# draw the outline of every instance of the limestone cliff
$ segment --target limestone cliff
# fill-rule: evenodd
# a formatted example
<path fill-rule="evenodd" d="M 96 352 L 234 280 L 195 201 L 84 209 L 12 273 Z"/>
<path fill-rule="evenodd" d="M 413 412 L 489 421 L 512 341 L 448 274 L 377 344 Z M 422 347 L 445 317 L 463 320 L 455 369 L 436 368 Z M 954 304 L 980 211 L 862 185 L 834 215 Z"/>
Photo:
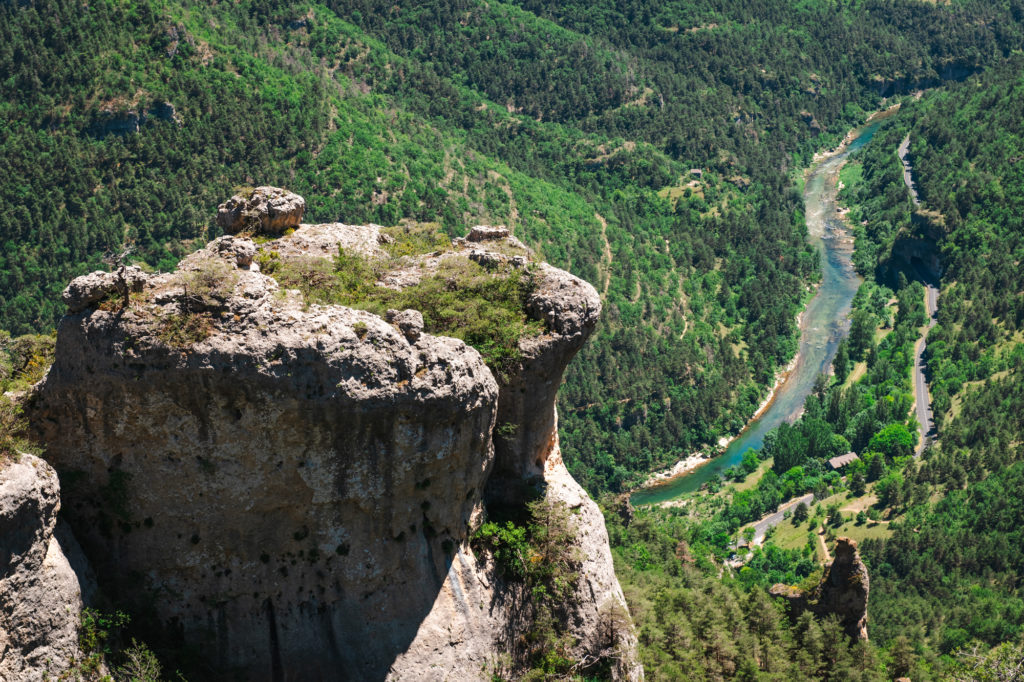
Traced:
<path fill-rule="evenodd" d="M 867 625 L 867 611 L 869 584 L 867 569 L 860 558 L 856 541 L 841 536 L 837 541 L 833 561 L 826 570 L 819 585 L 809 593 L 781 584 L 774 585 L 769 592 L 774 596 L 782 597 L 788 601 L 791 617 L 795 618 L 808 609 L 818 617 L 836 616 L 847 634 L 853 641 L 868 640 Z"/>
<path fill-rule="evenodd" d="M 57 475 L 47 463 L 35 456 L 24 454 L 16 462 L 0 463 L 0 680 L 41 680 L 49 676 L 55 678 L 82 657 L 78 642 L 78 629 L 83 603 L 83 588 L 87 596 L 92 588 L 80 552 L 69 532 L 56 521 L 60 503 Z"/>
<path fill-rule="evenodd" d="M 69 482 L 64 494 L 77 535 L 114 600 L 151 615 L 166 635 L 199 650 L 212 666 L 256 680 L 361 679 L 487 679 L 494 670 L 517 670 L 511 659 L 525 596 L 503 582 L 486 556 L 475 557 L 468 542 L 483 513 L 485 498 L 520 504 L 524 482 L 540 483 L 549 498 L 571 506 L 583 560 L 567 630 L 575 640 L 574 657 L 590 662 L 611 658 L 616 678 L 642 678 L 620 588 L 615 577 L 602 516 L 596 506 L 568 474 L 559 456 L 554 399 L 565 366 L 593 329 L 601 305 L 591 285 L 541 263 L 526 309 L 546 326 L 543 334 L 522 340 L 516 368 L 496 378 L 476 350 L 456 339 L 424 333 L 422 317 L 413 311 L 383 317 L 343 306 L 311 304 L 266 275 L 252 262 L 257 246 L 245 237 L 225 236 L 184 260 L 175 273 L 150 276 L 133 271 L 75 281 L 66 293 L 69 310 L 59 327 L 55 362 L 36 397 L 30 419 L 52 462 Z M 306 224 L 268 246 L 283 258 L 330 257 L 341 247 L 369 253 L 385 240 L 378 227 Z M 462 243 L 449 252 L 405 260 L 377 284 L 401 287 L 446 259 L 509 261 L 504 249 Z M 507 425 L 506 437 L 492 437 L 496 424 Z"/>

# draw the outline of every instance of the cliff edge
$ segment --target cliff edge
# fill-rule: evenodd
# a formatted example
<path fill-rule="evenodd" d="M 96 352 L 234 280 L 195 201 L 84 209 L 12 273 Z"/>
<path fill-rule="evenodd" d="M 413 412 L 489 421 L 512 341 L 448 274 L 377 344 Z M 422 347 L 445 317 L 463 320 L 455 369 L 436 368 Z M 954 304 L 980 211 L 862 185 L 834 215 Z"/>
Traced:
<path fill-rule="evenodd" d="M 213 669 L 256 680 L 357 679 L 488 679 L 493 672 L 516 675 L 524 663 L 516 652 L 529 596 L 502 576 L 487 551 L 474 553 L 469 543 L 489 504 L 522 505 L 529 489 L 570 509 L 580 564 L 564 629 L 573 658 L 584 666 L 603 665 L 615 678 L 642 679 L 635 640 L 612 564 L 602 515 L 560 462 L 554 399 L 566 365 L 594 328 L 601 305 L 591 285 L 545 264 L 532 264 L 528 250 L 501 229 L 477 229 L 466 239 L 422 254 L 380 226 L 306 225 L 280 207 L 301 213 L 303 203 L 272 189 L 275 229 L 285 236 L 260 238 L 260 207 L 236 196 L 223 226 L 257 233 L 221 237 L 184 260 L 173 273 L 150 275 L 129 266 L 76 279 L 64 293 L 69 310 L 58 328 L 56 360 L 31 406 L 31 425 L 66 482 L 64 496 L 74 530 L 113 601 L 147 616 L 159 638 L 196 649 Z M 380 303 L 439 292 L 464 302 L 489 286 L 487 279 L 524 310 L 528 332 L 509 346 L 482 344 L 488 358 L 462 340 L 434 332 L 440 313 L 410 305 L 383 311 Z"/>

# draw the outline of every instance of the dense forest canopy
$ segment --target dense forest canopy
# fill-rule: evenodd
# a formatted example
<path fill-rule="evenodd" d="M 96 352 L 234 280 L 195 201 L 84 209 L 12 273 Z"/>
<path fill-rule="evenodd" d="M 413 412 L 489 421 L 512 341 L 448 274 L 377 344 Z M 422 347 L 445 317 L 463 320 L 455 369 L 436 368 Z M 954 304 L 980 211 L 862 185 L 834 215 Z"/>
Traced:
<path fill-rule="evenodd" d="M 832 378 L 821 378 L 799 421 L 782 427 L 722 481 L 681 507 L 641 511 L 630 524 L 609 513 L 611 542 L 638 627 L 649 679 L 939 679 L 972 673 L 964 650 L 1020 643 L 1024 626 L 1020 578 L 1024 441 L 1024 205 L 1024 0 L 937 3 L 897 0 L 543 2 L 536 0 L 418 2 L 255 0 L 210 4 L 183 0 L 74 3 L 56 0 L 0 4 L 0 318 L 3 385 L 20 390 L 43 375 L 65 283 L 125 247 L 146 267 L 162 269 L 216 234 L 214 208 L 238 186 L 275 183 L 307 197 L 307 220 L 394 225 L 405 218 L 438 223 L 451 236 L 479 223 L 506 224 L 547 259 L 591 281 L 605 305 L 599 329 L 571 366 L 559 400 L 563 452 L 574 475 L 594 493 L 625 490 L 648 473 L 741 428 L 796 348 L 794 318 L 817 276 L 817 255 L 807 248 L 798 174 L 817 150 L 832 147 L 870 112 L 898 97 L 903 105 L 843 172 L 857 267 L 868 278 L 854 302 L 849 339 L 840 344 Z M 823 538 L 859 533 L 872 580 L 871 643 L 848 646 L 833 621 L 789 620 L 764 591 L 774 582 L 810 585 L 819 577 L 818 527 Z M 918 459 L 910 371 L 924 321 L 921 264 L 933 256 L 941 265 L 941 306 L 925 352 L 939 440 Z M 807 493 L 827 502 L 796 511 L 742 567 L 726 568 L 750 524 L 786 500 Z M 906 138 L 921 207 L 908 194 L 896 149 Z M 850 449 L 861 458 L 841 475 L 826 460 Z M 901 96 L 929 87 L 919 100 Z"/>
<path fill-rule="evenodd" d="M 551 261 L 592 281 L 604 295 L 605 310 L 600 331 L 573 365 L 561 398 L 563 440 L 572 471 L 592 490 L 621 489 L 647 472 L 741 427 L 795 347 L 794 316 L 817 267 L 803 239 L 802 207 L 788 175 L 876 107 L 881 96 L 964 75 L 1003 58 L 1022 44 L 1021 3 L 819 2 L 684 3 L 390 2 L 91 3 L 84 7 L 54 0 L 0 6 L 0 163 L 5 211 L 0 220 L 0 325 L 15 334 L 50 329 L 62 311 L 58 293 L 70 277 L 99 266 L 102 254 L 131 242 L 138 260 L 165 269 L 198 241 L 215 235 L 213 208 L 240 184 L 284 185 L 308 197 L 310 219 L 393 224 L 404 218 L 440 221 L 452 235 L 475 223 L 506 223 Z"/>
<path fill-rule="evenodd" d="M 629 526 L 608 515 L 620 573 L 640 626 L 647 673 L 656 679 L 728 677 L 754 667 L 747 657 L 758 651 L 757 674 L 784 672 L 788 679 L 998 679 L 1019 664 L 1024 633 L 1024 596 L 1021 592 L 1024 467 L 1024 346 L 1021 281 L 1024 135 L 1024 59 L 1017 55 L 980 76 L 908 99 L 840 173 L 849 224 L 856 237 L 855 260 L 866 278 L 854 302 L 851 331 L 837 353 L 833 376 L 820 378 L 799 419 L 770 434 L 761 453 L 749 453 L 723 482 L 673 508 L 641 510 Z M 774 582 L 810 586 L 817 578 L 822 548 L 839 534 L 857 538 L 870 576 L 869 643 L 823 651 L 810 623 L 780 621 L 762 591 Z M 911 365 L 914 345 L 926 330 L 923 281 L 941 285 L 937 324 L 928 331 L 926 358 L 937 427 L 936 440 L 915 459 L 919 428 L 912 415 Z M 763 545 L 737 560 L 753 523 L 807 492 L 814 502 L 791 507 Z M 909 139 L 908 160 L 921 205 L 912 202 L 897 151 Z M 860 457 L 838 473 L 826 465 L 827 458 L 852 448 Z M 725 606 L 712 617 L 693 605 L 709 594 Z M 828 634 L 828 619 L 817 623 L 832 646 L 843 638 Z"/>
<path fill-rule="evenodd" d="M 1021 594 L 1020 528 L 1024 527 L 1024 511 L 1019 504 L 1024 453 L 1024 333 L 1024 276 L 1019 266 L 1024 254 L 1022 213 L 1024 197 L 1024 60 L 1018 55 L 976 79 L 927 94 L 918 101 L 909 103 L 864 152 L 862 179 L 853 195 L 863 225 L 857 237 L 874 260 L 864 262 L 881 273 L 912 262 L 916 244 L 932 245 L 942 265 L 939 321 L 929 334 L 926 358 L 938 432 L 937 446 L 925 452 L 922 463 L 903 470 L 896 493 L 909 512 L 890 539 L 868 544 L 865 554 L 876 570 L 880 600 L 874 614 L 878 635 L 891 639 L 905 630 L 906 614 L 912 614 L 917 637 L 945 654 L 978 639 L 989 645 L 1017 640 L 1024 631 L 1024 598 Z M 915 208 L 906 193 L 895 149 L 908 136 L 914 182 L 922 204 Z M 927 503 L 937 491 L 945 494 L 936 504 Z"/>

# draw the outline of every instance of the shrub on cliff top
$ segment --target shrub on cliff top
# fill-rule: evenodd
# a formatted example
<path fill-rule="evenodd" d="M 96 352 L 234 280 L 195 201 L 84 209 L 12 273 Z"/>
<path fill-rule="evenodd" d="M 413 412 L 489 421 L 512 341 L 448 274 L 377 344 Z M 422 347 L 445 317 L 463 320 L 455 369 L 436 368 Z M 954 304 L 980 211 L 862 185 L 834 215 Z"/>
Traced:
<path fill-rule="evenodd" d="M 431 253 L 450 250 L 452 245 L 449 237 L 441 231 L 439 223 L 417 223 L 408 221 L 396 226 L 383 228 L 382 232 L 391 239 L 383 245 L 384 250 L 393 258 Z"/>
<path fill-rule="evenodd" d="M 492 369 L 503 374 L 511 371 L 520 358 L 519 339 L 543 333 L 543 324 L 528 317 L 525 310 L 526 301 L 536 286 L 533 272 L 508 266 L 489 270 L 471 261 L 458 259 L 445 260 L 435 272 L 422 278 L 419 282 L 399 290 L 378 286 L 377 279 L 395 263 L 340 251 L 333 265 L 322 259 L 311 258 L 286 261 L 272 274 L 282 286 L 299 290 L 309 303 L 338 304 L 368 311 L 383 316 L 388 309 L 414 309 L 423 313 L 425 332 L 459 338 L 478 350 Z"/>

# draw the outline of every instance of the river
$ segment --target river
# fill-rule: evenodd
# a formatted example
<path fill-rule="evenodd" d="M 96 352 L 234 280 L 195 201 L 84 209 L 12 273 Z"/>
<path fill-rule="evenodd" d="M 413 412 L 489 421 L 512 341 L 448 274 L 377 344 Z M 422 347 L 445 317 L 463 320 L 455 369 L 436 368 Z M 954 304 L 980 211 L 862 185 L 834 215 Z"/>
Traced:
<path fill-rule="evenodd" d="M 771 404 L 732 441 L 723 453 L 688 473 L 659 485 L 637 491 L 631 497 L 632 505 L 657 504 L 696 490 L 742 460 L 743 453 L 751 449 L 761 449 L 766 433 L 786 421 L 791 422 L 797 418 L 818 374 L 828 370 L 839 342 L 847 334 L 852 300 L 862 280 L 855 272 L 851 261 L 852 241 L 837 214 L 837 184 L 839 171 L 849 155 L 868 143 L 884 119 L 883 114 L 873 117 L 871 122 L 856 130 L 852 139 L 842 151 L 819 160 L 808 172 L 804 192 L 808 240 L 820 254 L 823 277 L 820 287 L 802 315 L 799 351 L 795 366 L 777 390 Z"/>

